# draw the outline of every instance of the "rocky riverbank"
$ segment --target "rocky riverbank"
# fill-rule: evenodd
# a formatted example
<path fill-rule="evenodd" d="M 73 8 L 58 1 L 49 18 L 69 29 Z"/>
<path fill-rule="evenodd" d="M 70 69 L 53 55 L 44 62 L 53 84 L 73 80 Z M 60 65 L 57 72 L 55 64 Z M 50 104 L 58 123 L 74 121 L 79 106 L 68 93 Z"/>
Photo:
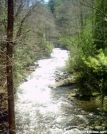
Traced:
<path fill-rule="evenodd" d="M 82 87 L 77 84 L 75 76 L 73 74 L 66 72 L 64 72 L 56 71 L 55 74 L 55 83 L 54 83 L 50 85 L 49 86 L 49 87 L 54 89 L 55 88 L 66 86 L 68 86 L 76 84 L 77 86 L 77 88 L 74 88 L 68 96 L 68 99 L 73 100 L 73 97 L 79 98 L 83 97 L 86 98 L 87 96 L 87 98 L 91 97 L 89 98 L 93 97 L 94 103 L 96 105 L 101 109 L 99 110 L 102 110 L 106 112 L 107 112 L 107 96 L 106 96 L 103 98 L 102 99 L 101 93 L 94 89 L 89 85 L 87 85 L 87 89 L 83 88 L 79 88 Z"/>
<path fill-rule="evenodd" d="M 106 95 L 105 98 L 102 98 L 101 94 L 88 85 L 89 89 L 83 89 L 79 88 L 79 86 L 76 81 L 75 76 L 72 75 L 74 74 L 69 74 L 68 72 L 64 72 L 56 71 L 55 74 L 55 83 L 50 85 L 49 87 L 50 87 L 53 89 L 59 89 L 59 87 L 65 87 L 63 86 L 69 87 L 73 85 L 74 85 L 74 88 L 72 88 L 71 92 L 68 96 L 68 99 L 73 102 L 80 105 L 78 106 L 82 107 L 77 109 L 77 110 L 80 114 L 81 115 L 77 115 L 73 116 L 69 122 L 67 127 L 66 130 L 69 130 L 69 133 L 74 131 L 75 128 L 75 132 L 80 133 L 80 131 L 86 133 L 86 132 L 91 133 L 107 133 L 107 125 L 106 118 L 105 118 L 107 115 L 107 99 Z M 81 121 L 81 123 L 78 127 L 77 119 L 80 123 Z M 84 120 L 87 123 L 85 124 L 84 125 Z"/>
<path fill-rule="evenodd" d="M 72 97 L 78 97 L 81 96 L 79 97 L 84 96 L 96 96 L 101 95 L 99 92 L 94 89 L 89 85 L 87 85 L 88 88 L 87 89 L 83 88 L 79 88 L 82 87 L 78 85 L 77 80 L 76 82 L 76 77 L 72 74 L 67 72 L 63 72 L 57 71 L 55 73 L 55 83 L 54 83 L 50 85 L 49 86 L 49 87 L 54 88 L 65 86 L 69 86 L 75 84 L 77 84 L 78 86 L 78 88 L 73 90 L 70 95 Z"/>

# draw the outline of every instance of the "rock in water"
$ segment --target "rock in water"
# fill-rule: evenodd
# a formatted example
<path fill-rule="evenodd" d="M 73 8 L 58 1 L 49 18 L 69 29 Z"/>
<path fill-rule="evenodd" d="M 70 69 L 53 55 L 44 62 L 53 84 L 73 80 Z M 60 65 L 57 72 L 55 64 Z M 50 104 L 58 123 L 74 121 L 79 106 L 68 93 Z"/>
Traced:
<path fill-rule="evenodd" d="M 49 87 L 54 88 L 60 87 L 63 86 L 67 86 L 73 84 L 77 83 L 76 82 L 75 77 L 70 77 L 72 78 L 67 78 L 63 80 L 58 81 L 60 82 L 55 82 L 54 84 L 50 85 L 49 86 Z"/>
<path fill-rule="evenodd" d="M 79 129 L 75 128 L 73 129 L 72 129 L 68 131 L 67 131 L 63 134 L 82 134 L 82 133 Z"/>

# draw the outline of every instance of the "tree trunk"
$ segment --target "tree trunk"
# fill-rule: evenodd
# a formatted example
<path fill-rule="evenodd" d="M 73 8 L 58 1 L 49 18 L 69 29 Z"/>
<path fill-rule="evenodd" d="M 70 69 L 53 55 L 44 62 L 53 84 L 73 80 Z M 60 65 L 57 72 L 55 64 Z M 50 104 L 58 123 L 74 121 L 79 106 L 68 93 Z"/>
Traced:
<path fill-rule="evenodd" d="M 8 100 L 8 111 L 9 117 L 8 115 L 9 127 L 9 134 L 15 134 L 15 119 L 14 104 L 14 98 L 13 83 L 13 79 L 12 66 L 12 62 L 13 46 L 13 35 L 14 19 L 14 13 L 13 4 L 13 0 L 8 0 L 8 19 L 7 34 L 7 44 L 6 49 L 7 47 L 6 62 L 7 60 L 6 67 L 7 80 L 7 84 Z"/>

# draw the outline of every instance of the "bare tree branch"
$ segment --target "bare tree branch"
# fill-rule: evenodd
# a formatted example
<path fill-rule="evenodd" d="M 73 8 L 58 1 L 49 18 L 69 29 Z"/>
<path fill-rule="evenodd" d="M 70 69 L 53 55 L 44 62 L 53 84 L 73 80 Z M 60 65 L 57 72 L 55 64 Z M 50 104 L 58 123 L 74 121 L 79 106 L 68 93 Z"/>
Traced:
<path fill-rule="evenodd" d="M 82 0 L 84 2 L 80 2 L 82 1 L 80 0 L 77 0 L 79 3 L 83 5 L 94 9 L 100 12 L 104 15 L 105 15 L 106 18 L 107 16 L 107 14 L 102 11 L 94 6 L 90 4 L 90 3 L 85 0 Z"/>
<path fill-rule="evenodd" d="M 21 19 L 20 25 L 18 31 L 16 35 L 16 37 L 20 37 L 21 36 L 21 32 L 22 30 L 23 24 L 27 18 L 28 17 L 32 14 L 31 13 L 38 4 L 37 2 L 35 5 L 30 8 L 32 9 L 29 9 L 29 10 L 22 20 Z M 39 1 L 39 2 L 43 2 L 41 1 L 43 0 Z"/>

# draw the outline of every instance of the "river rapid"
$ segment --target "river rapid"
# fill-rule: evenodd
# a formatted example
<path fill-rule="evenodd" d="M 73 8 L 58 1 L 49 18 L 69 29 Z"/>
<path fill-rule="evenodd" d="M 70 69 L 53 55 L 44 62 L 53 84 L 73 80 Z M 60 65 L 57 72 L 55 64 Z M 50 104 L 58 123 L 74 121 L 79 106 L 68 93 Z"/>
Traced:
<path fill-rule="evenodd" d="M 55 89 L 49 88 L 49 85 L 54 84 L 56 75 L 65 73 L 66 71 L 65 63 L 68 58 L 69 52 L 65 50 L 62 50 L 58 48 L 54 48 L 50 58 L 48 59 L 43 59 L 38 61 L 39 66 L 35 69 L 35 71 L 31 73 L 32 74 L 27 77 L 28 82 L 23 82 L 18 88 L 15 99 L 15 103 L 16 119 L 17 134 L 75 134 L 96 133 L 101 132 L 105 133 L 106 132 L 107 124 L 107 120 L 106 113 L 97 110 L 93 110 L 94 106 L 94 105 L 93 101 L 89 101 L 93 99 L 88 98 L 84 101 L 75 99 L 71 100 L 68 99 L 68 96 L 73 89 L 78 87 L 75 85 L 64 87 L 59 87 Z M 87 104 L 87 108 L 82 107 L 86 104 Z"/>

